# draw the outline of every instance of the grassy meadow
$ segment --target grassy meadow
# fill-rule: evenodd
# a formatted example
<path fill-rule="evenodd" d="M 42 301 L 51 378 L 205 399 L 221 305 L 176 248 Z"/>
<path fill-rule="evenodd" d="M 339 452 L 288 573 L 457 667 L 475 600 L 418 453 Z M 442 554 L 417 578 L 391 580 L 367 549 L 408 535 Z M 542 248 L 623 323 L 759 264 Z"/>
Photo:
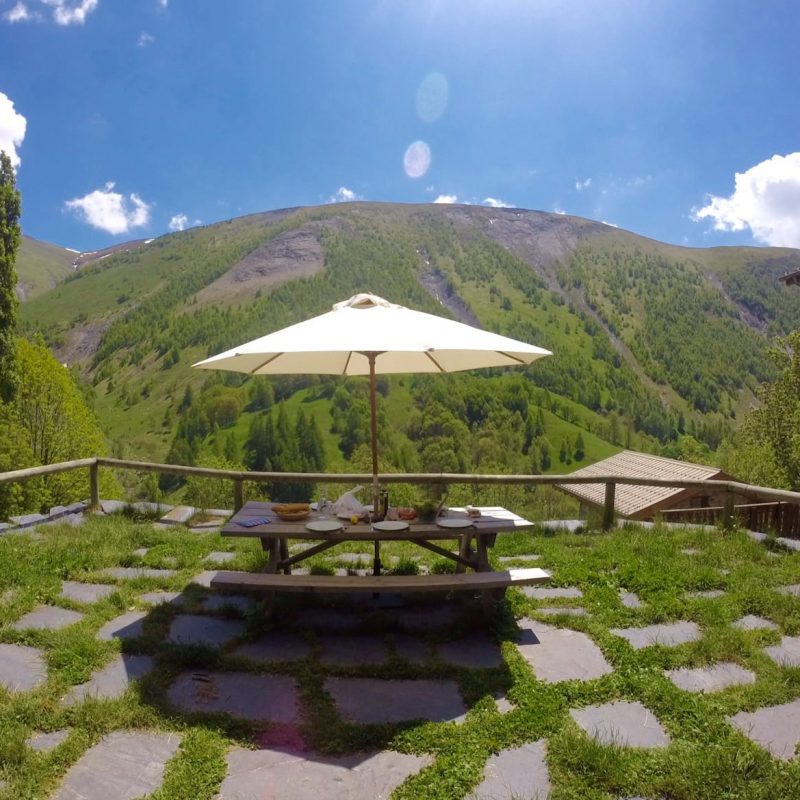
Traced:
<path fill-rule="evenodd" d="M 262 728 L 222 715 L 185 715 L 170 709 L 165 702 L 166 687 L 185 669 L 225 669 L 293 675 L 307 710 L 301 734 L 312 749 L 335 755 L 380 747 L 432 756 L 432 764 L 397 788 L 394 798 L 429 800 L 466 797 L 480 781 L 487 758 L 498 750 L 546 738 L 553 800 L 605 800 L 636 795 L 649 798 L 786 800 L 800 796 L 800 763 L 777 761 L 725 722 L 730 714 L 786 702 L 800 694 L 800 669 L 779 668 L 763 653 L 763 647 L 800 632 L 800 599 L 779 593 L 776 588 L 800 581 L 800 552 L 770 556 L 770 547 L 753 542 L 742 532 L 622 528 L 610 533 L 559 533 L 538 529 L 499 537 L 492 558 L 539 554 L 538 564 L 553 572 L 553 585 L 581 587 L 583 598 L 534 602 L 514 589 L 486 629 L 500 642 L 505 663 L 494 669 L 465 669 L 436 660 L 423 668 L 394 655 L 386 665 L 337 667 L 319 663 L 316 634 L 308 633 L 312 655 L 295 663 L 256 663 L 232 656 L 229 651 L 165 644 L 165 636 L 177 608 L 165 605 L 150 610 L 139 639 L 105 642 L 95 636 L 102 624 L 129 610 L 146 609 L 137 596 L 155 588 L 185 591 L 190 614 L 207 591 L 189 581 L 207 567 L 202 558 L 216 549 L 236 552 L 231 568 L 256 569 L 264 562 L 258 543 L 189 533 L 182 527 L 156 531 L 150 521 L 117 516 L 93 518 L 77 529 L 59 525 L 34 534 L 6 535 L 0 539 L 0 642 L 32 645 L 46 652 L 48 681 L 35 691 L 11 694 L 0 688 L 0 777 L 8 781 L 1 800 L 49 798 L 70 766 L 106 733 L 118 729 L 152 729 L 181 733 L 181 748 L 169 764 L 157 800 L 212 800 L 225 773 L 224 754 L 230 745 L 256 746 Z M 464 724 L 356 725 L 343 721 L 323 687 L 324 675 L 455 679 L 469 711 Z M 614 671 L 598 680 L 545 683 L 538 679 L 513 644 L 516 619 L 524 616 L 583 631 L 598 644 Z M 654 712 L 673 740 L 666 749 L 644 750 L 596 746 L 573 722 L 568 710 L 615 699 L 639 700 Z M 117 701 L 90 701 L 66 709 L 58 703 L 69 688 L 109 662 L 119 650 L 153 655 L 158 667 Z M 705 695 L 680 691 L 662 674 L 665 669 L 718 662 L 731 660 L 757 673 L 756 683 Z M 119 564 L 177 568 L 175 578 L 120 581 L 116 593 L 90 606 L 59 599 L 62 580 L 104 581 L 96 571 Z M 702 639 L 675 647 L 652 646 L 637 652 L 609 629 L 691 619 L 702 628 Z M 82 611 L 85 619 L 60 631 L 14 631 L 9 625 L 41 602 Z M 70 728 L 69 737 L 51 753 L 36 753 L 24 744 L 33 732 Z M 407 544 L 388 544 L 382 554 L 400 556 L 400 568 L 408 568 L 412 554 L 435 570 L 438 558 Z M 730 624 L 745 614 L 757 614 L 776 622 L 780 630 L 739 631 Z M 549 605 L 583 605 L 586 617 L 537 617 L 537 609 Z M 478 605 L 466 599 L 464 618 L 449 630 L 429 633 L 430 641 L 462 635 Z M 262 604 L 246 614 L 246 639 L 270 629 Z M 379 611 L 371 616 L 368 632 L 392 645 L 394 631 Z M 320 572 L 336 564 L 336 553 L 364 547 L 343 545 L 311 563 Z M 632 610 L 619 603 L 620 588 L 639 594 L 644 606 Z M 688 599 L 687 591 L 724 589 L 718 599 Z M 499 714 L 492 697 L 504 693 L 514 706 L 509 713 Z M 302 600 L 278 601 L 279 615 Z M 133 554 L 138 548 L 150 548 L 143 559 Z"/>

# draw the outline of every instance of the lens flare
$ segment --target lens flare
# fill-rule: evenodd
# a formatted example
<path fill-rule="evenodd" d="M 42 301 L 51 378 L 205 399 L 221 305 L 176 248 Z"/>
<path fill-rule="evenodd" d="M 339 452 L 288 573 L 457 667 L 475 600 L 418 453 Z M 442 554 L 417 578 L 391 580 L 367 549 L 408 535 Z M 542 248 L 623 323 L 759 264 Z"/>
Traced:
<path fill-rule="evenodd" d="M 426 142 L 418 140 L 414 142 L 406 149 L 403 160 L 405 172 L 411 178 L 416 179 L 425 175 L 429 168 L 431 163 L 431 152 L 430 148 Z"/>
<path fill-rule="evenodd" d="M 440 118 L 446 109 L 449 97 L 449 88 L 447 79 L 442 73 L 432 72 L 424 78 L 417 89 L 416 102 L 416 110 L 419 117 L 423 122 L 430 123 Z"/>

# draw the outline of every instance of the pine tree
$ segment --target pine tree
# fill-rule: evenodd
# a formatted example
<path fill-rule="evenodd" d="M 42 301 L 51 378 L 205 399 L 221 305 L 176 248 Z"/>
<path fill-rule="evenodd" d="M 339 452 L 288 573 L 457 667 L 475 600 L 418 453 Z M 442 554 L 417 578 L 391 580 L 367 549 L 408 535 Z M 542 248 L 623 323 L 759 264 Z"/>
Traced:
<path fill-rule="evenodd" d="M 19 219 L 21 212 L 21 204 L 19 192 L 15 189 L 15 174 L 9 157 L 4 151 L 0 151 L 0 401 L 11 401 L 16 393 L 18 379 L 15 352 L 15 336 L 16 314 L 18 302 L 15 292 L 16 282 L 15 262 L 20 234 Z"/>
<path fill-rule="evenodd" d="M 575 461 L 582 461 L 585 456 L 585 445 L 583 437 L 581 433 L 579 432 L 576 437 L 575 441 L 574 450 L 574 454 L 573 456 Z"/>

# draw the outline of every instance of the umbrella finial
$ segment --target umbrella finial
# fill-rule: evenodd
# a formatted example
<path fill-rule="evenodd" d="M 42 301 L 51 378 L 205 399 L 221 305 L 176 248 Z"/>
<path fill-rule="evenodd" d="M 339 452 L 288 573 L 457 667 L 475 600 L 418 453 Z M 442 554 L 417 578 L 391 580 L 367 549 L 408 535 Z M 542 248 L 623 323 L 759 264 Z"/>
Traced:
<path fill-rule="evenodd" d="M 394 305 L 380 297 L 370 293 L 359 293 L 344 301 L 338 303 L 333 306 L 334 311 L 344 308 L 366 309 L 381 306 L 389 308 Z"/>

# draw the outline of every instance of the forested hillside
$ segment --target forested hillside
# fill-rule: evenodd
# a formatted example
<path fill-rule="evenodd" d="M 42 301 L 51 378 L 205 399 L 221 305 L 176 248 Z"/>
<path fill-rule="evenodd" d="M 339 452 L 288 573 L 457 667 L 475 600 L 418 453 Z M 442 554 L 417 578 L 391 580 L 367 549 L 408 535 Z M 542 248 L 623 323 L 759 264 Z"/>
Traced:
<path fill-rule="evenodd" d="M 394 376 L 380 379 L 381 450 L 385 469 L 563 472 L 627 447 L 709 458 L 774 369 L 765 355 L 771 337 L 800 327 L 800 304 L 776 278 L 800 261 L 798 250 L 741 248 L 694 250 L 664 245 L 588 220 L 533 211 L 456 206 L 407 206 L 360 203 L 270 212 L 166 236 L 82 266 L 55 288 L 25 303 L 19 311 L 26 336 L 40 330 L 61 361 L 78 365 L 93 386 L 95 408 L 117 454 L 188 463 L 243 463 L 254 468 L 339 468 L 363 462 L 369 419 L 365 382 L 314 376 L 269 379 L 191 370 L 192 362 L 330 308 L 333 303 L 365 289 L 414 308 L 457 318 L 550 349 L 555 354 L 524 369 L 443 376 Z M 305 441 L 298 450 L 286 442 Z"/>

